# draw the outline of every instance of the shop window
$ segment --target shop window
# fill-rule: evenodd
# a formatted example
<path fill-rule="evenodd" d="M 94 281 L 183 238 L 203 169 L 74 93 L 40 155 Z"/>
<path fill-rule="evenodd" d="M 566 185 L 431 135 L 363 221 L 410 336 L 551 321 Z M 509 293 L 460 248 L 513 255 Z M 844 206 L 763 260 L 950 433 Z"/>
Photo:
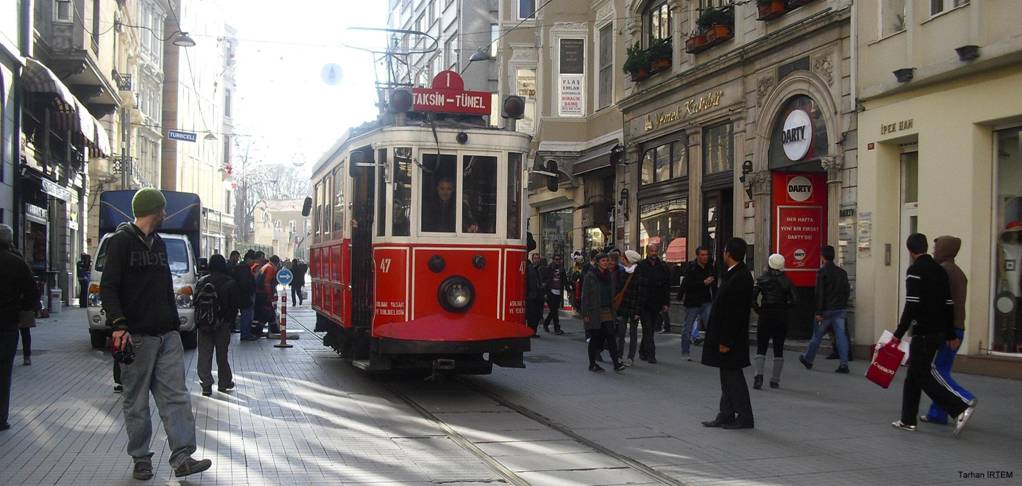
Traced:
<path fill-rule="evenodd" d="M 469 233 L 484 233 L 491 234 L 496 232 L 497 196 L 497 158 L 489 156 L 464 156 L 462 161 L 463 165 L 463 184 L 462 231 Z"/>
<path fill-rule="evenodd" d="M 542 257 L 550 259 L 555 255 L 560 255 L 566 261 L 570 261 L 569 257 L 572 249 L 573 210 L 570 208 L 540 213 L 540 243 L 539 250 Z"/>
<path fill-rule="evenodd" d="M 655 244 L 659 246 L 662 258 L 669 263 L 681 263 L 687 261 L 688 228 L 687 197 L 682 197 L 665 201 L 661 201 L 640 205 L 639 249 L 645 258 L 648 245 Z"/>
<path fill-rule="evenodd" d="M 969 0 L 931 0 L 930 15 L 936 15 L 950 9 L 959 7 L 970 3 Z"/>
<path fill-rule="evenodd" d="M 829 140 L 826 123 L 822 109 L 812 98 L 799 94 L 787 101 L 774 120 L 768 152 L 768 164 L 771 169 L 786 168 L 800 163 L 813 161 L 829 155 Z"/>
<path fill-rule="evenodd" d="M 732 125 L 729 123 L 706 128 L 703 135 L 703 153 L 704 175 L 714 174 L 733 170 L 733 146 Z"/>
<path fill-rule="evenodd" d="M 640 178 L 643 185 L 661 182 L 676 178 L 686 177 L 688 173 L 687 160 L 688 160 L 686 143 L 682 140 L 662 143 L 645 150 L 642 161 Z"/>
<path fill-rule="evenodd" d="M 457 171 L 457 160 L 455 155 L 441 154 L 422 154 L 423 165 L 434 169 L 428 171 L 422 170 L 422 193 L 421 210 L 422 232 L 433 232 L 454 233 L 456 229 Z"/>
<path fill-rule="evenodd" d="M 880 37 L 882 38 L 906 30 L 907 22 L 906 0 L 877 0 L 880 7 Z"/>
<path fill-rule="evenodd" d="M 672 178 L 687 177 L 688 175 L 688 151 L 686 143 L 683 141 L 674 141 L 671 146 L 671 168 Z"/>
<path fill-rule="evenodd" d="M 410 236 L 410 224 L 412 189 L 412 166 L 411 147 L 399 147 L 394 149 L 393 186 L 392 236 Z"/>
<path fill-rule="evenodd" d="M 671 35 L 671 14 L 670 7 L 667 0 L 654 0 L 647 5 L 643 20 L 643 23 L 646 30 L 645 38 L 648 46 L 653 40 L 668 39 Z"/>
<path fill-rule="evenodd" d="M 522 184 L 522 178 L 523 170 L 521 153 L 508 153 L 508 173 L 507 214 L 507 239 L 521 239 L 521 235 L 522 195 L 523 191 Z"/>
<path fill-rule="evenodd" d="M 995 207 L 996 254 L 994 259 L 995 265 L 994 322 L 991 339 L 993 352 L 1022 353 L 1022 127 L 996 132 L 996 159 L 997 169 Z"/>
<path fill-rule="evenodd" d="M 655 148 L 653 157 L 654 163 L 654 181 L 657 182 L 665 181 L 670 179 L 671 159 L 670 151 L 671 147 L 668 143 Z"/>
<path fill-rule="evenodd" d="M 643 155 L 641 166 L 641 172 L 640 179 L 642 184 L 651 184 L 655 182 L 654 175 L 654 160 L 655 150 L 647 150 Z"/>

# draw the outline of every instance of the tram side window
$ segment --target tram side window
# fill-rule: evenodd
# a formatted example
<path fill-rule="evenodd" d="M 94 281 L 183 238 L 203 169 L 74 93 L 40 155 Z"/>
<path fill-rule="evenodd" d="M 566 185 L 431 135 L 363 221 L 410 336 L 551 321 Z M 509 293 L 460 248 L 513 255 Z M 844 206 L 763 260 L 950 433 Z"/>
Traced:
<path fill-rule="evenodd" d="M 522 153 L 508 153 L 508 183 L 507 206 L 507 238 L 512 239 L 521 239 L 522 187 Z"/>
<path fill-rule="evenodd" d="M 341 166 L 334 170 L 332 189 L 333 191 L 333 206 L 332 225 L 334 238 L 339 239 L 343 239 L 343 233 L 342 231 L 344 219 L 345 200 L 343 191 L 344 183 L 343 170 Z"/>
<path fill-rule="evenodd" d="M 332 225 L 331 221 L 333 198 L 332 194 L 333 188 L 333 173 L 331 172 L 326 175 L 323 184 L 323 194 L 322 225 L 323 240 L 328 242 L 331 238 L 331 233 Z"/>
<path fill-rule="evenodd" d="M 410 216 L 412 189 L 411 155 L 412 151 L 409 147 L 394 148 L 393 175 L 393 195 L 392 236 L 410 236 Z"/>
<path fill-rule="evenodd" d="M 424 166 L 434 170 L 423 170 L 422 199 L 421 209 L 422 231 L 427 232 L 444 232 L 453 233 L 456 229 L 456 196 L 457 192 L 456 181 L 457 160 L 455 155 L 448 155 L 424 154 L 422 157 Z"/>
<path fill-rule="evenodd" d="M 497 158 L 489 156 L 463 156 L 463 208 L 462 231 L 470 233 L 485 233 L 492 234 L 496 233 L 497 193 Z"/>
<path fill-rule="evenodd" d="M 321 239 L 320 215 L 322 202 L 321 189 L 322 183 L 316 183 L 314 190 L 315 203 L 313 213 L 313 229 L 316 241 L 320 241 Z"/>
<path fill-rule="evenodd" d="M 375 223 L 377 230 L 377 236 L 381 237 L 385 236 L 386 224 L 386 203 L 387 199 L 386 190 L 387 154 L 387 149 L 379 149 L 377 157 L 378 169 L 376 177 L 377 182 L 376 199 L 377 215 Z"/>

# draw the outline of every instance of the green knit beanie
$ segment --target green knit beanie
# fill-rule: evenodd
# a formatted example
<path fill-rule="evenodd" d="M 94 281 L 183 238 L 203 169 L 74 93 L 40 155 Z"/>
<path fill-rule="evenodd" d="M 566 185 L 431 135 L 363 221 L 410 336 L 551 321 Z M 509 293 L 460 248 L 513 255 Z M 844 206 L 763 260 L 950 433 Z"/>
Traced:
<path fill-rule="evenodd" d="M 132 209 L 135 218 L 143 217 L 154 213 L 160 210 L 166 206 L 166 200 L 162 192 L 154 188 L 143 188 L 136 192 L 132 200 Z"/>

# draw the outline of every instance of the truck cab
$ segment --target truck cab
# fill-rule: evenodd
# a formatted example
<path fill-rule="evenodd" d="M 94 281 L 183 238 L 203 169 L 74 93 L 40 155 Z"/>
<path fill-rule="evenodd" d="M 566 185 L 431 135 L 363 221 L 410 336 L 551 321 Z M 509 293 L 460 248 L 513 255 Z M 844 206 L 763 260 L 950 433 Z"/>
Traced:
<path fill-rule="evenodd" d="M 194 288 L 198 278 L 196 260 L 187 237 L 183 235 L 158 233 L 167 247 L 168 261 L 172 277 L 180 324 L 179 329 L 184 347 L 192 350 L 196 345 L 196 328 L 192 303 Z M 105 262 L 107 243 L 113 233 L 103 236 L 93 260 L 89 287 L 87 312 L 92 346 L 96 348 L 103 348 L 112 331 L 107 325 L 105 312 L 103 308 L 100 294 L 102 275 Z"/>

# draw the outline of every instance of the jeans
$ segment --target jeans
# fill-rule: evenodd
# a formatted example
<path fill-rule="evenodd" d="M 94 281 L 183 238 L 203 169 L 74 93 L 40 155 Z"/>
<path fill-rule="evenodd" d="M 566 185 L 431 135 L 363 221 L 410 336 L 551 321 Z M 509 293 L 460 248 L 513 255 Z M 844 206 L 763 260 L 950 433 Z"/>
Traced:
<path fill-rule="evenodd" d="M 909 364 L 903 389 L 902 416 L 901 420 L 904 424 L 917 425 L 917 415 L 922 391 L 951 416 L 956 417 L 964 411 L 968 406 L 965 399 L 946 383 L 939 379 L 939 375 L 933 363 L 936 353 L 941 346 L 946 346 L 946 338 L 943 334 L 917 335 L 913 334 L 910 344 Z"/>
<path fill-rule="evenodd" d="M 659 309 L 657 310 L 641 310 L 642 332 L 642 337 L 639 349 L 640 358 L 648 360 L 655 359 L 656 351 L 654 338 L 656 330 L 661 318 L 661 313 Z"/>
<path fill-rule="evenodd" d="M 218 376 L 217 382 L 221 388 L 233 383 L 233 377 L 228 358 L 228 348 L 231 337 L 230 329 L 226 324 L 212 331 L 198 330 L 197 335 L 197 347 L 198 351 L 197 366 L 197 372 L 202 388 L 207 390 L 213 386 L 212 361 L 215 354 L 217 364 Z"/>
<path fill-rule="evenodd" d="M 153 395 L 168 438 L 171 451 L 170 465 L 176 468 L 196 451 L 195 419 L 192 412 L 189 393 L 186 387 L 182 345 L 179 332 L 172 331 L 158 336 L 132 335 L 136 359 L 130 364 L 121 364 L 121 376 L 124 386 L 123 407 L 128 440 L 127 453 L 137 461 L 149 461 L 153 453 L 150 448 L 153 430 L 149 405 L 149 394 Z"/>
<path fill-rule="evenodd" d="M 251 305 L 246 309 L 240 309 L 240 322 L 239 324 L 241 337 L 245 338 L 253 336 L 252 329 L 252 325 L 254 313 L 254 296 L 249 298 L 249 302 Z"/>
<path fill-rule="evenodd" d="M 704 328 L 708 321 L 710 311 L 712 304 L 708 302 L 696 307 L 685 307 L 685 317 L 682 324 L 681 337 L 682 354 L 689 355 L 692 341 L 698 336 L 698 327 L 695 323 L 697 318 Z"/>
<path fill-rule="evenodd" d="M 616 345 L 619 359 L 624 356 L 625 350 L 625 340 L 627 334 L 630 338 L 628 359 L 634 359 L 635 354 L 638 343 L 638 333 L 639 319 L 635 317 L 618 316 L 615 325 L 615 333 Z"/>
<path fill-rule="evenodd" d="M 948 385 L 963 398 L 968 401 L 974 400 L 975 396 L 970 392 L 956 382 L 951 376 L 951 370 L 957 351 L 950 348 L 945 341 L 938 349 L 933 365 L 940 377 Z M 931 423 L 946 424 L 948 417 L 948 413 L 935 402 L 931 406 L 927 414 L 927 418 Z M 961 329 L 956 329 L 955 331 L 957 338 L 962 339 L 965 332 Z"/>
<path fill-rule="evenodd" d="M 0 424 L 4 424 L 8 423 L 13 370 L 13 364 L 18 344 L 19 332 L 13 328 L 0 330 Z"/>
<path fill-rule="evenodd" d="M 823 337 L 829 328 L 833 326 L 841 366 L 846 366 L 848 362 L 849 344 L 845 328 L 847 311 L 843 309 L 840 310 L 827 310 L 822 312 L 823 320 L 816 327 L 813 337 L 809 343 L 808 348 L 803 356 L 808 363 L 813 363 L 817 351 Z"/>

